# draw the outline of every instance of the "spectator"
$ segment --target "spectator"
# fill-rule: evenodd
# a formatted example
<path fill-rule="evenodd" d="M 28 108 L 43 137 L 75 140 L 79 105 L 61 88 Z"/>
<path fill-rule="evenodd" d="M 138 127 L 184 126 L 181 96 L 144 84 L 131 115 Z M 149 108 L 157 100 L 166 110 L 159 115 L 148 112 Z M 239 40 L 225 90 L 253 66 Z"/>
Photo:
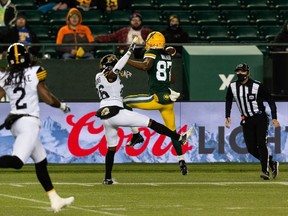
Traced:
<path fill-rule="evenodd" d="M 286 21 L 285 22 L 282 28 L 282 29 L 275 38 L 273 42 L 274 43 L 288 43 L 288 20 Z M 288 51 L 288 46 L 283 46 L 279 45 L 281 46 L 272 46 L 269 48 L 273 51 Z"/>
<path fill-rule="evenodd" d="M 29 53 L 30 53 L 35 56 L 37 56 L 39 52 L 40 48 L 40 46 L 31 46 L 31 44 L 39 42 L 37 37 L 35 33 L 29 27 L 27 19 L 24 13 L 18 13 L 16 19 L 15 26 L 13 27 L 5 28 L 7 29 L 0 33 L 0 41 L 4 43 L 10 44 L 19 42 L 23 44 L 29 49 Z M 2 47 L 6 50 L 8 48 Z"/>
<path fill-rule="evenodd" d="M 13 26 L 15 22 L 17 13 L 16 6 L 10 2 L 12 1 L 10 0 L 0 0 L 0 27 L 3 26 Z"/>
<path fill-rule="evenodd" d="M 117 10 L 127 10 L 129 9 L 131 4 L 131 0 L 97 0 L 97 5 L 98 9 L 102 10 L 104 12 L 109 12 Z"/>
<path fill-rule="evenodd" d="M 90 30 L 89 27 L 81 24 L 82 20 L 82 16 L 80 10 L 73 8 L 68 11 L 66 19 L 67 25 L 61 27 L 58 33 L 56 43 L 58 45 L 65 43 L 74 44 L 71 46 L 57 46 L 56 50 L 59 52 L 63 59 L 93 59 L 94 57 L 93 53 L 94 47 L 92 46 L 83 46 L 77 44 L 89 43 L 93 43 L 94 39 Z"/>
<path fill-rule="evenodd" d="M 133 40 L 133 38 L 137 36 L 138 40 L 137 45 L 134 51 L 134 57 L 137 58 L 143 58 L 143 56 L 145 52 L 145 47 L 143 46 L 147 37 L 152 31 L 150 28 L 146 28 L 142 27 L 142 17 L 140 13 L 133 13 L 130 18 L 130 25 L 131 26 L 122 28 L 115 32 L 110 34 L 104 35 L 96 35 L 95 37 L 95 41 L 100 42 L 110 42 L 125 43 L 130 44 Z M 119 53 L 123 54 L 125 52 L 128 47 L 128 46 L 124 47 L 120 47 Z"/>
<path fill-rule="evenodd" d="M 87 11 L 95 9 L 97 9 L 96 2 L 96 0 L 77 0 L 76 5 L 77 8 L 83 11 Z"/>
<path fill-rule="evenodd" d="M 188 43 L 189 41 L 189 37 L 187 33 L 180 27 L 180 19 L 178 16 L 172 15 L 169 18 L 169 25 L 162 33 L 166 39 L 166 43 Z M 175 46 L 174 44 L 174 46 L 176 50 L 177 51 L 176 56 L 180 57 L 182 54 L 182 46 Z"/>
<path fill-rule="evenodd" d="M 36 0 L 36 5 L 38 5 L 38 10 L 42 12 L 43 13 L 47 13 L 48 11 L 67 10 L 71 7 L 73 7 L 73 1 L 71 0 Z"/>

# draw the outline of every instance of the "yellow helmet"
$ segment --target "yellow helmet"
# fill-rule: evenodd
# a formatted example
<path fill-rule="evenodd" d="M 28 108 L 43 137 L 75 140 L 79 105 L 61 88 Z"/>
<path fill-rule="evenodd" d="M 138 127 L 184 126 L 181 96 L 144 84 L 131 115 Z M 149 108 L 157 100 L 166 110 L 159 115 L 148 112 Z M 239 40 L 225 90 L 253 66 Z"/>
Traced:
<path fill-rule="evenodd" d="M 155 31 L 153 32 L 151 32 L 148 36 L 146 40 L 146 44 L 145 48 L 146 50 L 153 49 L 163 49 L 165 46 L 165 38 L 162 33 Z"/>

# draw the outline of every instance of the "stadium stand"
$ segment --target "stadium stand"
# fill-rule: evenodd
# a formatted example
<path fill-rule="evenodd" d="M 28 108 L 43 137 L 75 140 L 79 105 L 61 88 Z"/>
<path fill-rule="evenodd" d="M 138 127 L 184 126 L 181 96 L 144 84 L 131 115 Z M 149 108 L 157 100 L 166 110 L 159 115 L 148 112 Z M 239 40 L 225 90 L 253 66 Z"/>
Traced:
<path fill-rule="evenodd" d="M 272 8 L 273 7 L 280 10 L 288 10 L 288 1 L 284 0 L 271 0 L 270 4 Z"/>
<path fill-rule="evenodd" d="M 161 10 L 144 10 L 140 11 L 140 12 L 143 18 L 143 25 L 156 24 L 162 23 L 163 19 L 162 13 Z"/>
<path fill-rule="evenodd" d="M 182 25 L 187 25 L 191 24 L 191 15 L 192 15 L 190 11 L 188 10 L 182 10 L 178 11 L 172 10 L 164 10 L 163 12 L 162 10 L 163 23 L 167 23 L 169 21 L 169 17 L 172 15 L 174 15 L 178 17 L 179 17 L 181 24 Z"/>
<path fill-rule="evenodd" d="M 176 10 L 180 10 L 184 8 L 182 7 L 185 7 L 183 0 L 155 0 L 154 5 L 157 9 L 164 10 L 172 10 L 170 9 Z"/>
<path fill-rule="evenodd" d="M 111 33 L 128 24 L 130 16 L 133 11 L 138 11 L 142 14 L 143 20 L 143 25 L 149 27 L 155 31 L 160 31 L 165 29 L 170 15 L 175 15 L 180 18 L 182 27 L 188 34 L 191 43 L 215 43 L 219 42 L 236 43 L 244 43 L 263 42 L 268 43 L 272 42 L 276 35 L 280 30 L 285 20 L 288 20 L 288 0 L 150 0 L 146 1 L 140 0 L 132 0 L 131 10 L 121 10 L 108 13 L 97 10 L 83 11 L 83 24 L 88 25 L 94 35 Z M 29 0 L 12 0 L 18 10 L 25 13 L 30 26 L 37 35 L 41 43 L 55 43 L 56 37 L 59 27 L 65 25 L 67 11 L 51 11 L 44 15 L 37 11 L 33 1 Z M 104 47 L 99 46 L 99 50 L 96 56 L 101 56 L 113 50 L 113 47 Z M 58 56 L 52 51 L 54 47 L 50 47 L 43 48 L 43 51 L 51 53 L 51 56 Z"/>
<path fill-rule="evenodd" d="M 16 7 L 18 11 L 29 10 L 35 10 L 37 9 L 37 5 L 36 7 L 35 4 L 33 0 L 32 1 L 30 0 L 12 0 L 12 2 Z"/>
<path fill-rule="evenodd" d="M 231 26 L 230 29 L 231 38 L 234 39 L 235 39 L 239 42 L 260 42 L 261 40 L 259 33 L 258 27 L 256 26 L 248 25 L 250 26 Z"/>
<path fill-rule="evenodd" d="M 104 14 L 105 19 L 110 23 L 110 25 L 124 24 L 128 25 L 130 21 L 130 17 L 131 13 L 130 11 L 122 10 L 117 10 L 107 13 L 106 11 Z"/>
<path fill-rule="evenodd" d="M 101 25 L 104 21 L 103 15 L 102 11 L 98 10 L 91 10 L 87 11 L 82 11 L 81 14 L 82 12 L 82 17 L 83 19 L 82 24 L 90 26 L 91 25 L 97 25 L 97 24 Z"/>
<path fill-rule="evenodd" d="M 242 8 L 245 8 L 250 10 L 259 9 L 267 9 L 271 6 L 270 5 L 268 0 L 241 0 L 240 3 Z"/>
<path fill-rule="evenodd" d="M 267 25 L 263 25 L 265 26 L 260 26 L 259 29 L 260 38 L 263 40 L 265 40 L 267 42 L 272 42 L 278 33 L 281 31 L 282 27 L 283 26 L 271 25 L 273 26 Z"/>
<path fill-rule="evenodd" d="M 277 11 L 267 10 L 252 10 L 254 11 L 250 11 L 250 20 L 251 22 L 256 24 L 260 26 L 263 25 L 277 25 L 278 23 L 278 13 Z"/>
<path fill-rule="evenodd" d="M 230 39 L 229 30 L 227 26 L 218 26 L 212 25 L 214 26 L 202 26 L 201 28 L 202 34 L 205 40 L 209 41 L 210 42 L 220 41 L 224 42 L 226 41 L 230 41 Z"/>
<path fill-rule="evenodd" d="M 214 8 L 216 8 L 220 10 L 235 10 L 239 9 L 241 5 L 240 6 L 240 1 L 236 0 L 214 0 Z"/>
<path fill-rule="evenodd" d="M 249 11 L 247 10 L 224 10 L 221 12 L 222 18 L 222 19 L 228 26 L 237 25 L 248 25 L 250 24 L 250 20 Z"/>
<path fill-rule="evenodd" d="M 148 1 L 138 0 L 132 0 L 131 7 L 131 8 L 133 11 L 138 10 L 148 10 L 154 7 L 153 1 L 152 0 Z"/>
<path fill-rule="evenodd" d="M 27 19 L 29 23 L 29 25 L 39 25 L 43 24 L 44 20 L 44 17 L 42 13 L 36 10 L 24 10 L 24 11 L 22 10 L 21 12 L 24 12 Z"/>
<path fill-rule="evenodd" d="M 221 15 L 219 11 L 217 10 L 206 10 L 202 11 L 193 11 L 192 14 L 191 22 L 195 24 L 203 25 L 207 25 L 218 24 L 222 22 Z"/>
<path fill-rule="evenodd" d="M 186 0 L 187 7 L 191 10 L 193 11 L 200 10 L 208 10 L 212 8 L 212 2 L 209 0 Z"/>

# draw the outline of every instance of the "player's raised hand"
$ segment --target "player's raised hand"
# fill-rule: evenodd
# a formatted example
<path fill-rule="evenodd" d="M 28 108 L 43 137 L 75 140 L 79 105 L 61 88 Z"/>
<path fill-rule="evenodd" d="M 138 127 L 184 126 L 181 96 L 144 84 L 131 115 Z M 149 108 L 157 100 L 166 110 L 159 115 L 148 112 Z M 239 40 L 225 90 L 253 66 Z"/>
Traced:
<path fill-rule="evenodd" d="M 129 52 L 133 53 L 134 50 L 136 46 L 138 39 L 138 37 L 134 37 L 134 38 L 128 49 Z"/>
<path fill-rule="evenodd" d="M 65 103 L 61 103 L 60 105 L 60 109 L 66 114 L 70 112 L 71 110 L 69 106 Z"/>

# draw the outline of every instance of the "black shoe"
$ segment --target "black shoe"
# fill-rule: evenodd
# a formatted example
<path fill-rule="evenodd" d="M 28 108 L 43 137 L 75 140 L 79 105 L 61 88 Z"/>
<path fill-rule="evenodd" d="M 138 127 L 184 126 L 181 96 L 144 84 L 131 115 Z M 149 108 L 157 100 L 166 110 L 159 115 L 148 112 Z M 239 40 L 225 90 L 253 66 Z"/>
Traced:
<path fill-rule="evenodd" d="M 272 178 L 274 179 L 278 176 L 279 172 L 279 162 L 275 161 L 273 161 L 270 166 L 272 173 Z"/>
<path fill-rule="evenodd" d="M 181 170 L 182 175 L 187 175 L 188 172 L 186 164 L 184 160 L 180 160 L 179 162 L 180 168 L 180 172 Z"/>
<path fill-rule="evenodd" d="M 269 172 L 262 172 L 260 176 L 262 178 L 264 179 L 262 180 L 270 180 Z"/>
<path fill-rule="evenodd" d="M 103 184 L 108 185 L 109 185 L 113 184 L 113 180 L 111 179 L 104 179 L 103 182 Z"/>
<path fill-rule="evenodd" d="M 125 145 L 128 146 L 134 146 L 139 143 L 141 143 L 145 140 L 144 139 L 140 133 L 138 132 L 137 134 L 133 134 L 132 139 Z"/>

